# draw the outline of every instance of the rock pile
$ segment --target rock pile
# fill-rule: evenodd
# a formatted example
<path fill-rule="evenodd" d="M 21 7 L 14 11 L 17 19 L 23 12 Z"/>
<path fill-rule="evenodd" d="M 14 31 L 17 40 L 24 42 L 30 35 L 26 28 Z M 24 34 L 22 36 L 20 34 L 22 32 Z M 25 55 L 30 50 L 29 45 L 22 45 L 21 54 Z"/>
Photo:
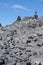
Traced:
<path fill-rule="evenodd" d="M 11 25 L 5 27 L 1 27 L 0 30 L 0 65 L 43 65 L 43 18 L 34 19 L 36 18 L 32 19 L 32 16 L 30 19 L 28 16 L 28 20 L 26 19 L 19 22 L 20 21 L 17 21 Z"/>

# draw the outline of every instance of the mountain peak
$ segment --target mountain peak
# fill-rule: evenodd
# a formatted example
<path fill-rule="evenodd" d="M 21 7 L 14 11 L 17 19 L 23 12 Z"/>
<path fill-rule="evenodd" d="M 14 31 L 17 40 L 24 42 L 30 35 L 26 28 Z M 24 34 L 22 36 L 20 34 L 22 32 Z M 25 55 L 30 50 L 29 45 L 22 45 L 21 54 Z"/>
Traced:
<path fill-rule="evenodd" d="M 36 65 L 34 64 L 38 65 L 42 65 L 41 64 L 43 65 L 42 63 L 43 63 L 43 17 L 39 17 L 41 18 L 37 17 L 37 14 L 36 11 L 33 17 L 32 16 L 30 17 L 24 17 L 22 20 L 20 16 L 19 15 L 15 23 L 14 21 L 14 24 L 12 24 L 0 29 L 0 55 L 1 57 L 0 58 L 3 58 L 4 56 L 4 60 L 8 60 L 4 62 L 7 64 L 5 65 L 8 65 L 9 62 L 9 65 L 16 65 L 14 64 L 21 65 Z M 2 26 L 1 23 L 0 26 Z M 1 60 L 0 62 L 1 64 Z"/>

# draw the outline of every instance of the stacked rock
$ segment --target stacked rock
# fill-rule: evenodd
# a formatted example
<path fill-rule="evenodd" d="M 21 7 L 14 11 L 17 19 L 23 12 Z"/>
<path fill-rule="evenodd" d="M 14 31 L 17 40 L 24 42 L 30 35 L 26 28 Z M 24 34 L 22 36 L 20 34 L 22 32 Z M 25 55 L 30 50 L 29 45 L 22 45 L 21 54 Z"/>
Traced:
<path fill-rule="evenodd" d="M 37 10 L 34 15 L 34 18 L 37 19 L 38 19 Z"/>

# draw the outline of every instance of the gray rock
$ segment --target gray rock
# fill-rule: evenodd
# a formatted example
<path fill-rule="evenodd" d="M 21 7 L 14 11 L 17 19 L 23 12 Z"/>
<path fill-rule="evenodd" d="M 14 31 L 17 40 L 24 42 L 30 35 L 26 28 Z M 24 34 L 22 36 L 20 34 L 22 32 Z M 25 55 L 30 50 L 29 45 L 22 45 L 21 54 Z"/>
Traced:
<path fill-rule="evenodd" d="M 12 24 L 4 27 L 0 27 L 0 55 L 1 59 L 4 58 L 6 65 L 36 65 L 34 64 L 38 65 L 42 65 L 41 64 L 43 65 L 43 18 L 40 18 L 36 19 L 33 17 L 25 17 L 22 21 L 20 17 L 19 16 L 18 20 L 15 20 L 17 21 Z M 40 61 L 36 63 L 35 64 L 36 61 Z M 0 62 L 3 64 L 3 61 Z M 32 61 L 29 61 L 30 60 Z"/>

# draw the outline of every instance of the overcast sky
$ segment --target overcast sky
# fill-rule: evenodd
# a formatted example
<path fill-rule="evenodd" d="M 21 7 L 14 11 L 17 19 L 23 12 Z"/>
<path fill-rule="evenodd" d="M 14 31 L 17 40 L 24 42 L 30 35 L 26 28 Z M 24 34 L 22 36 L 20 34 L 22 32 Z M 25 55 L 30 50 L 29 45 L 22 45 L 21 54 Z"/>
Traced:
<path fill-rule="evenodd" d="M 13 23 L 16 19 L 18 15 L 22 17 L 23 18 L 25 16 L 33 16 L 35 11 L 37 11 L 39 16 L 43 16 L 43 0 L 0 0 L 0 24 L 1 22 L 3 26 Z"/>

